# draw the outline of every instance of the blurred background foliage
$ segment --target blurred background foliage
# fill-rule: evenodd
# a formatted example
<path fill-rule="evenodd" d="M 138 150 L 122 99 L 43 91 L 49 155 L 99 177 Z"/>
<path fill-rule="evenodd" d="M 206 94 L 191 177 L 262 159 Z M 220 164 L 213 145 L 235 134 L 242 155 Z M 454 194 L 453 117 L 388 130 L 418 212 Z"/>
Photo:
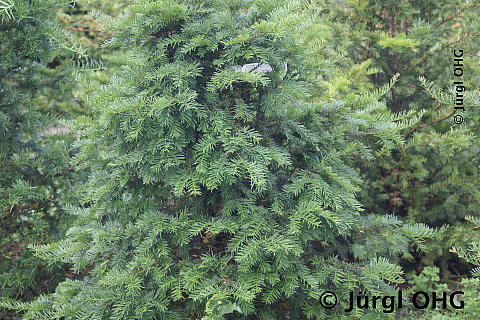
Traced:
<path fill-rule="evenodd" d="M 32 3 L 28 1 L 1 1 L 0 6 L 0 202 L 0 297 L 8 297 L 27 302 L 40 294 L 53 291 L 58 283 L 68 277 L 76 277 L 69 270 L 69 266 L 58 263 L 47 263 L 35 257 L 28 246 L 32 244 L 42 244 L 61 239 L 74 218 L 66 212 L 69 204 L 74 203 L 82 196 L 81 186 L 86 177 L 86 173 L 78 172 L 70 163 L 70 159 L 76 151 L 73 147 L 73 137 L 69 131 L 69 121 L 90 112 L 88 105 L 83 99 L 85 88 L 78 85 L 76 76 L 80 74 L 96 82 L 105 82 L 114 70 L 119 57 L 115 57 L 113 51 L 102 49 L 101 44 L 106 37 L 99 30 L 101 24 L 90 14 L 92 10 L 101 10 L 117 16 L 121 11 L 126 2 L 83 1 L 69 4 L 59 1 L 43 1 Z M 12 318 L 15 314 L 0 307 L 0 318 Z"/>
<path fill-rule="evenodd" d="M 417 253 L 402 264 L 408 269 L 418 273 L 426 266 L 438 265 L 442 281 L 457 281 L 459 277 L 468 273 L 470 267 L 449 251 L 453 244 L 466 243 L 472 232 L 463 219 L 467 216 L 478 216 L 480 193 L 478 179 L 479 173 L 479 102 L 478 89 L 480 81 L 479 3 L 470 1 L 352 1 L 335 6 L 338 2 L 325 2 L 325 6 L 333 16 L 331 24 L 339 43 L 345 47 L 352 62 L 364 64 L 364 68 L 357 76 L 349 74 L 338 80 L 351 86 L 358 86 L 358 76 L 368 77 L 368 84 L 377 88 L 399 72 L 399 80 L 385 97 L 387 104 L 392 112 L 413 111 L 422 116 L 419 123 L 403 131 L 403 142 L 390 150 L 374 150 L 379 157 L 375 162 L 359 161 L 358 166 L 366 183 L 360 195 L 361 201 L 368 211 L 379 213 L 392 213 L 406 221 L 425 223 L 430 226 L 441 228 L 436 240 L 430 243 L 428 253 Z M 453 117 L 461 113 L 454 110 L 454 89 L 453 82 L 459 80 L 454 75 L 454 50 L 463 50 L 463 75 L 461 79 L 465 87 L 465 112 L 460 114 L 466 119 L 461 125 L 454 124 Z"/>

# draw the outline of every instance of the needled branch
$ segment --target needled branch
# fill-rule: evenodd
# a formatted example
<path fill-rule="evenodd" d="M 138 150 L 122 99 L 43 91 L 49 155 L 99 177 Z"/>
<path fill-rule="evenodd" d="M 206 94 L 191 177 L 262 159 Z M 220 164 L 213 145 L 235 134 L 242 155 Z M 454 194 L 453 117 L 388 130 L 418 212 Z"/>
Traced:
<path fill-rule="evenodd" d="M 412 129 L 405 137 L 406 139 L 414 132 L 419 129 L 427 126 L 432 125 L 445 120 L 449 118 L 455 114 L 457 110 L 455 110 L 449 114 L 448 115 L 444 117 L 428 123 L 422 124 Z"/>
<path fill-rule="evenodd" d="M 447 22 L 457 16 L 464 12 L 466 9 L 477 6 L 479 3 L 480 5 L 480 1 L 473 3 L 465 6 L 465 7 L 458 11 L 454 14 L 453 14 L 442 21 L 433 26 L 435 28 Z"/>

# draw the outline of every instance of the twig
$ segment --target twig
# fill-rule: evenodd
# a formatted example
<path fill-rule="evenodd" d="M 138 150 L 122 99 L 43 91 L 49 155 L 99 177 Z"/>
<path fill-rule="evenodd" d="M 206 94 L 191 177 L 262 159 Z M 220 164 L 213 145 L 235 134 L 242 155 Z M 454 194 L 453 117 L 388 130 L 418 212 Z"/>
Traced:
<path fill-rule="evenodd" d="M 457 16 L 464 12 L 467 9 L 471 7 L 473 7 L 479 4 L 480 4 L 480 1 L 479 1 L 466 6 L 460 10 L 458 11 L 454 14 L 448 17 L 442 21 L 433 26 L 435 28 L 447 22 Z"/>
<path fill-rule="evenodd" d="M 406 139 L 415 131 L 421 128 L 440 122 L 449 118 L 455 114 L 457 110 L 455 110 L 449 114 L 448 115 L 444 117 L 433 121 L 428 123 L 422 124 L 412 129 L 405 137 Z"/>

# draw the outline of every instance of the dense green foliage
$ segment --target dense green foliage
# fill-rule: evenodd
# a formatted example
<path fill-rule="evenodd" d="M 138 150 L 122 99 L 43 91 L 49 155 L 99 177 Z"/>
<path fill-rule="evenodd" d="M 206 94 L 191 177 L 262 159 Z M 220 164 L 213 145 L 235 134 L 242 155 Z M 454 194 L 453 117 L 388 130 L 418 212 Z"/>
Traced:
<path fill-rule="evenodd" d="M 478 125 L 478 11 L 479 2 L 392 1 L 204 0 L 81 1 L 70 6 L 50 0 L 28 1 L 0 0 L 0 159 L 0 203 L 2 210 L 0 233 L 0 317 L 34 319 L 391 319 L 396 315 L 372 309 L 347 311 L 349 291 L 391 296 L 407 282 L 414 286 L 404 292 L 407 298 L 414 290 L 443 291 L 464 288 L 466 309 L 417 311 L 410 306 L 396 311 L 397 318 L 477 319 L 479 279 L 480 271 L 470 266 L 480 266 L 478 227 L 479 190 Z M 463 49 L 464 112 L 454 111 L 453 52 Z M 321 306 L 321 293 L 334 291 L 340 304 L 331 310 Z M 452 117 L 461 113 L 464 123 L 455 125 Z"/>
<path fill-rule="evenodd" d="M 415 263 L 408 262 L 419 270 L 425 265 L 437 263 L 440 267 L 444 281 L 463 274 L 468 268 L 459 264 L 459 260 L 448 252 L 452 245 L 464 242 L 465 228 L 462 220 L 467 216 L 477 216 L 480 198 L 479 171 L 479 135 L 478 126 L 480 101 L 478 91 L 478 84 L 480 80 L 478 57 L 479 50 L 479 2 L 463 3 L 452 1 L 375 1 L 371 4 L 366 0 L 349 2 L 351 6 L 338 8 L 335 12 L 337 35 L 346 32 L 349 43 L 345 45 L 354 61 L 368 61 L 372 67 L 369 77 L 372 84 L 377 87 L 399 72 L 399 80 L 386 97 L 391 112 L 414 111 L 421 116 L 421 122 L 402 131 L 403 141 L 388 152 L 383 152 L 376 162 L 363 164 L 362 175 L 367 182 L 360 199 L 367 209 L 377 213 L 390 212 L 410 222 L 422 222 L 438 228 L 448 223 L 451 227 L 444 230 L 432 245 L 429 254 L 417 256 Z M 461 78 L 454 76 L 454 50 L 463 52 L 460 64 L 463 74 Z M 459 91 L 463 96 L 465 113 L 455 109 L 455 95 Z M 454 117 L 461 115 L 465 121 L 461 124 L 455 124 Z M 463 87 L 456 89 L 453 81 L 463 81 Z"/>
<path fill-rule="evenodd" d="M 0 16 L 0 206 L 1 213 L 0 242 L 0 280 L 1 296 L 27 300 L 41 292 L 54 289 L 58 281 L 64 278 L 62 265 L 56 264 L 49 264 L 34 257 L 31 251 L 27 250 L 27 245 L 45 243 L 52 241 L 65 230 L 66 219 L 62 208 L 73 197 L 75 187 L 72 183 L 74 176 L 70 169 L 68 149 L 69 139 L 63 135 L 57 134 L 56 117 L 42 109 L 42 93 L 63 75 L 59 72 L 53 72 L 45 65 L 56 55 L 56 47 L 54 43 L 61 43 L 73 51 L 76 47 L 68 47 L 62 34 L 54 23 L 44 23 L 52 20 L 52 16 L 61 3 L 57 1 L 43 1 L 34 6 L 28 1 L 7 1 L 1 3 Z"/>
<path fill-rule="evenodd" d="M 389 291 L 381 279 L 400 283 L 401 270 L 380 256 L 386 251 L 397 253 L 406 248 L 408 238 L 418 241 L 422 236 L 431 236 L 431 231 L 419 225 L 401 227 L 399 222 L 391 218 L 361 218 L 355 195 L 360 182 L 357 174 L 344 163 L 345 156 L 354 151 L 366 152 L 365 147 L 354 140 L 342 139 L 346 131 L 357 131 L 369 125 L 350 126 L 339 114 L 349 112 L 342 102 L 304 102 L 315 86 L 306 66 L 316 61 L 304 59 L 304 46 L 294 41 L 290 34 L 308 26 L 310 12 L 300 2 L 282 6 L 276 3 L 241 2 L 235 5 L 216 2 L 199 4 L 164 1 L 136 4 L 128 8 L 128 14 L 110 23 L 108 30 L 115 34 L 108 44 L 130 49 L 131 58 L 120 73 L 107 85 L 96 88 L 99 93 L 89 101 L 97 114 L 92 120 L 84 118 L 77 122 L 80 152 L 74 162 L 92 171 L 84 206 L 74 210 L 79 219 L 64 241 L 37 248 L 37 254 L 49 260 L 72 263 L 75 271 L 87 273 L 83 279 L 61 283 L 55 294 L 40 299 L 28 308 L 27 317 L 37 319 L 45 316 L 121 318 L 128 317 L 178 319 L 193 316 L 216 319 L 235 311 L 237 318 L 315 317 L 324 317 L 326 313 L 315 301 L 322 289 L 330 288 L 345 296 L 348 289 Z M 392 250 L 385 246 L 364 253 L 356 263 L 349 262 L 349 233 L 355 230 L 382 228 L 393 234 L 393 227 L 402 228 L 396 239 L 406 245 Z M 357 106 L 379 112 L 387 110 L 376 101 L 382 91 L 356 99 Z M 252 62 L 267 63 L 274 68 L 271 73 L 237 71 L 234 66 Z M 333 280 L 331 275 L 340 271 L 346 279 Z M 378 135 L 390 138 L 387 129 Z M 378 117 L 367 122 L 372 128 Z M 395 139 L 395 124 L 389 134 Z M 366 240 L 358 236 L 360 246 Z M 365 117 L 365 109 L 357 117 Z"/>
<path fill-rule="evenodd" d="M 70 162 L 73 137 L 67 134 L 68 129 L 63 120 L 85 113 L 87 109 L 75 100 L 76 83 L 72 75 L 72 70 L 90 68 L 95 60 L 83 58 L 85 51 L 73 35 L 61 29 L 60 24 L 55 21 L 56 13 L 61 11 L 70 13 L 76 9 L 59 1 L 3 1 L 0 5 L 0 132 L 0 207 L 1 211 L 0 244 L 0 297 L 27 301 L 40 294 L 54 290 L 59 281 L 72 276 L 65 266 L 36 258 L 28 247 L 32 244 L 41 244 L 60 239 L 68 228 L 71 220 L 65 209 L 79 198 L 81 184 L 84 174 L 77 172 Z M 14 316 L 2 309 L 0 313 L 1 318 Z"/>

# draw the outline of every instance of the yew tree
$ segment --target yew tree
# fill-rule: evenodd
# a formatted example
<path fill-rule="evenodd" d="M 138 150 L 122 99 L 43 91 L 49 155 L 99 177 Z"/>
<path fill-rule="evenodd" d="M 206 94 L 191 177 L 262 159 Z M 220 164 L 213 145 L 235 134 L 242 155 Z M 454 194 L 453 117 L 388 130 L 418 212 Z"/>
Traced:
<path fill-rule="evenodd" d="M 403 282 L 401 268 L 385 258 L 407 252 L 409 239 L 421 247 L 423 238 L 434 233 L 421 225 L 405 225 L 391 216 L 364 215 L 355 195 L 362 185 L 357 171 L 350 166 L 353 152 L 369 156 L 368 148 L 354 137 L 361 133 L 377 134 L 385 143 L 398 138 L 395 131 L 400 124 L 391 123 L 385 105 L 377 101 L 392 84 L 381 90 L 361 93 L 348 102 L 322 99 L 322 82 L 312 68 L 325 69 L 341 57 L 324 48 L 321 41 L 307 42 L 306 31 L 317 25 L 318 7 L 314 2 L 269 0 L 188 1 L 136 1 L 118 19 L 102 16 L 106 31 L 114 35 L 105 45 L 128 51 L 129 59 L 108 84 L 94 87 L 97 94 L 87 98 L 94 115 L 78 119 L 72 129 L 78 134 L 78 153 L 72 162 L 78 170 L 86 170 L 90 176 L 83 202 L 72 206 L 71 212 L 77 219 L 64 240 L 46 246 L 33 246 L 38 256 L 47 260 L 69 263 L 78 275 L 61 283 L 55 292 L 26 305 L 9 301 L 9 307 L 25 311 L 24 318 L 164 319 L 305 319 L 332 317 L 349 319 L 369 313 L 369 317 L 386 318 L 374 310 L 355 310 L 351 315 L 343 312 L 349 291 L 394 292 L 388 283 Z M 341 304 L 330 310 L 322 307 L 319 301 L 322 291 L 335 291 Z M 389 242 L 378 241 L 379 232 L 390 234 Z M 352 253 L 353 244 L 362 255 Z"/>

